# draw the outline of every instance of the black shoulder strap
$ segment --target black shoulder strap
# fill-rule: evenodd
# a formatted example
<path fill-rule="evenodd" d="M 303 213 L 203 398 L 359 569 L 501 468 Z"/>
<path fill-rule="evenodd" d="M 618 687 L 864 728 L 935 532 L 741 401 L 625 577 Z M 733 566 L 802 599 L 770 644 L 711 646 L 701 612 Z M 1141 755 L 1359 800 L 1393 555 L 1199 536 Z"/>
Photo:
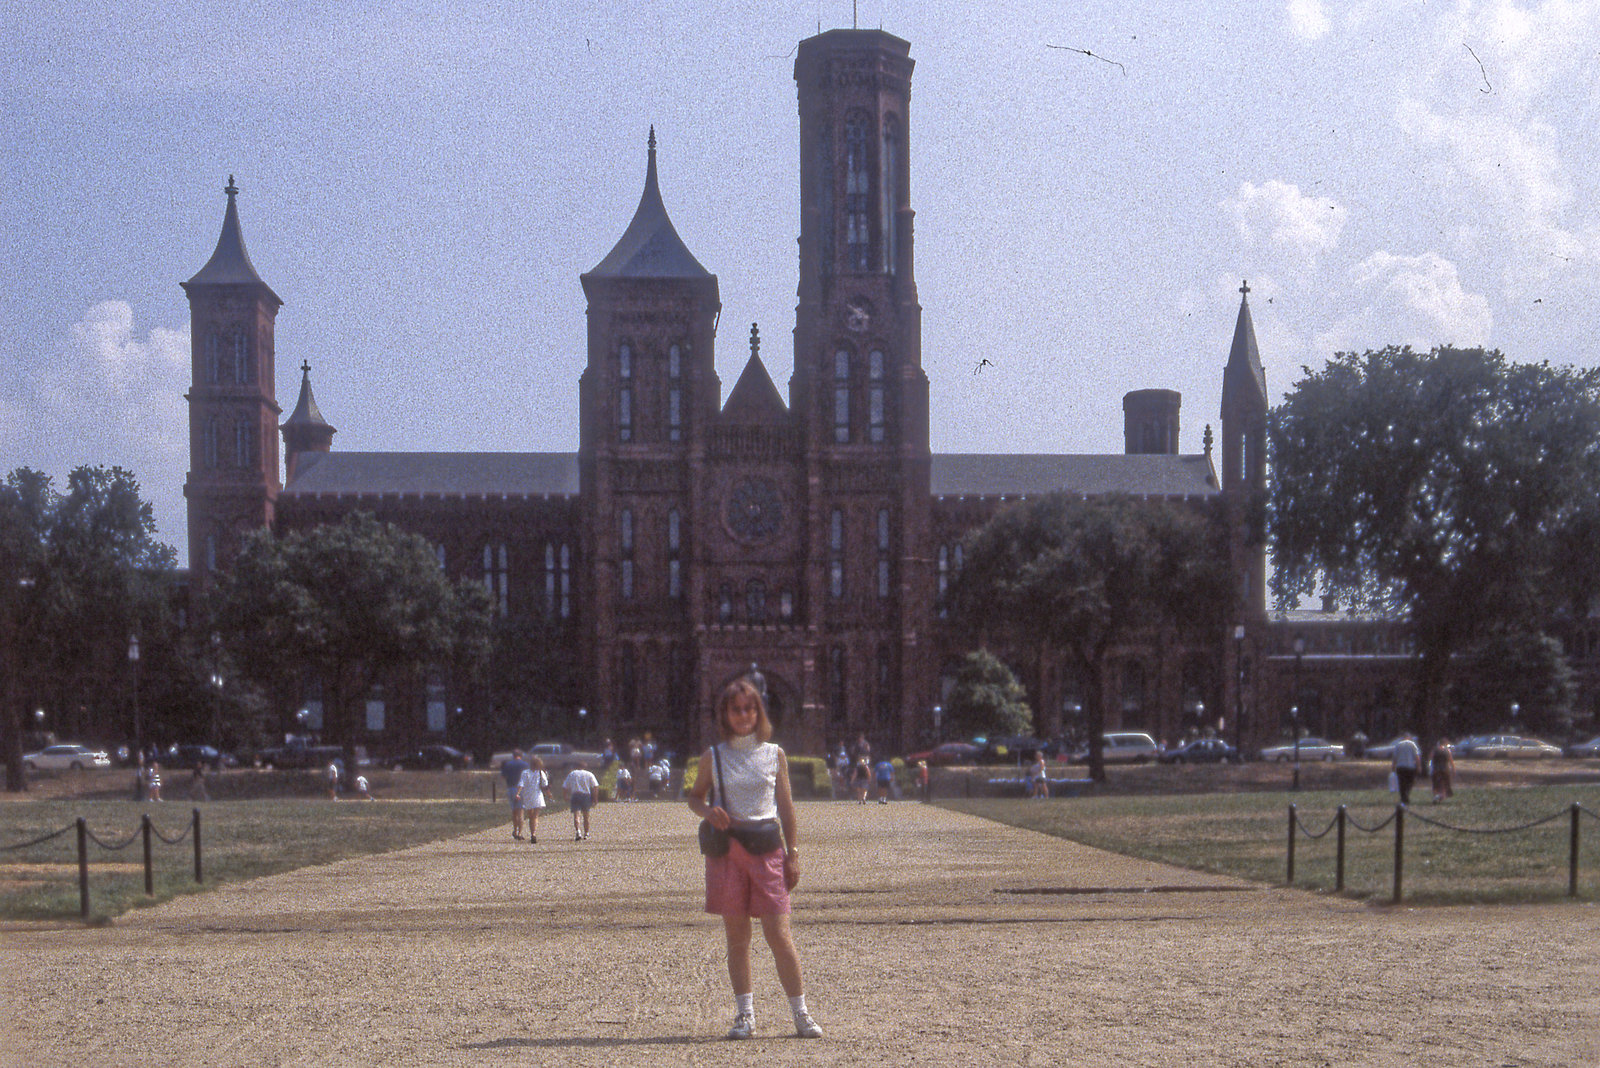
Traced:
<path fill-rule="evenodd" d="M 714 745 L 712 749 L 713 764 L 717 778 L 717 800 L 720 805 L 732 818 L 732 814 L 728 807 L 725 785 L 723 778 L 721 764 L 717 752 L 719 745 Z"/>

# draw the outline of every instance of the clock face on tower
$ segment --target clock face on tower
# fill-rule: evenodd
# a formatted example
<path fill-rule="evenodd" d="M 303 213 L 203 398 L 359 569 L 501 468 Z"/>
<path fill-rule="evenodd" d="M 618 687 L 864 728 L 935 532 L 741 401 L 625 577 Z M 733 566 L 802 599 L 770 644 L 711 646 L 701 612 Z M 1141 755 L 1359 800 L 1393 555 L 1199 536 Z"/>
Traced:
<path fill-rule="evenodd" d="M 726 526 L 739 539 L 750 542 L 766 541 L 776 533 L 783 519 L 783 503 L 777 488 L 771 481 L 763 478 L 746 478 L 735 484 L 727 494 L 724 504 L 724 518 Z"/>

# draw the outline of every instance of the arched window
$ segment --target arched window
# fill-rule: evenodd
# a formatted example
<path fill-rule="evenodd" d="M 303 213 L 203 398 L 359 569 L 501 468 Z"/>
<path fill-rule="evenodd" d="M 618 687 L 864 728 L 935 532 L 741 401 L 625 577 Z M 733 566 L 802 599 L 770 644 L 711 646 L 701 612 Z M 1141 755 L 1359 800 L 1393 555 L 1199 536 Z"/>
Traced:
<path fill-rule="evenodd" d="M 669 598 L 676 600 L 682 597 L 681 552 L 681 518 L 678 509 L 671 509 L 668 516 L 668 592 Z"/>
<path fill-rule="evenodd" d="M 731 621 L 733 613 L 732 586 L 724 582 L 719 588 L 718 599 L 718 618 L 720 622 L 725 623 Z"/>
<path fill-rule="evenodd" d="M 207 419 L 202 428 L 202 453 L 204 468 L 214 470 L 219 466 L 220 460 L 219 451 L 220 420 L 214 416 Z"/>
<path fill-rule="evenodd" d="M 234 466 L 245 470 L 251 466 L 253 453 L 251 429 L 249 423 L 242 418 L 234 422 Z"/>
<path fill-rule="evenodd" d="M 623 509 L 619 516 L 619 537 L 621 554 L 620 571 L 620 593 L 623 600 L 632 601 L 634 594 L 634 530 L 633 513 L 631 509 Z"/>
<path fill-rule="evenodd" d="M 618 394 L 618 440 L 624 442 L 631 441 L 633 432 L 633 400 L 631 384 L 632 376 L 632 355 L 631 346 L 625 343 L 618 347 L 618 371 L 621 382 Z"/>
<path fill-rule="evenodd" d="M 505 543 L 484 545 L 483 553 L 484 585 L 496 607 L 496 611 L 503 617 L 507 615 L 509 607 L 508 596 L 509 583 L 508 576 L 508 553 Z"/>
<path fill-rule="evenodd" d="M 752 579 L 746 585 L 746 615 L 750 622 L 759 623 L 765 621 L 767 612 L 766 601 L 766 585 L 761 579 Z"/>
<path fill-rule="evenodd" d="M 890 511 L 885 508 L 879 510 L 877 516 L 877 545 L 878 549 L 877 572 L 877 595 L 880 600 L 888 600 L 891 590 L 891 550 Z"/>
<path fill-rule="evenodd" d="M 554 617 L 556 613 L 556 602 L 558 577 L 555 547 L 553 543 L 547 543 L 545 547 L 545 596 L 544 601 L 545 613 L 547 617 Z"/>
<path fill-rule="evenodd" d="M 213 571 L 217 570 L 218 548 L 218 540 L 216 534 L 208 533 L 205 539 L 205 566 L 208 571 Z"/>
<path fill-rule="evenodd" d="M 820 228 L 820 262 L 824 273 L 832 274 L 834 270 L 835 230 L 833 223 L 834 171 L 834 129 L 824 123 L 818 125 L 816 145 L 816 190 L 818 217 L 825 222 Z"/>
<path fill-rule="evenodd" d="M 856 110 L 847 115 L 845 126 L 846 173 L 845 178 L 845 216 L 847 268 L 858 271 L 871 270 L 871 238 L 869 225 L 871 197 L 871 176 L 869 166 L 869 117 L 864 111 Z"/>
<path fill-rule="evenodd" d="M 938 550 L 937 565 L 937 592 L 936 603 L 940 619 L 948 618 L 948 596 L 950 572 L 950 555 L 949 546 L 941 545 Z"/>
<path fill-rule="evenodd" d="M 570 547 L 565 543 L 560 546 L 560 597 L 559 614 L 562 619 L 570 619 L 571 611 L 571 558 Z"/>

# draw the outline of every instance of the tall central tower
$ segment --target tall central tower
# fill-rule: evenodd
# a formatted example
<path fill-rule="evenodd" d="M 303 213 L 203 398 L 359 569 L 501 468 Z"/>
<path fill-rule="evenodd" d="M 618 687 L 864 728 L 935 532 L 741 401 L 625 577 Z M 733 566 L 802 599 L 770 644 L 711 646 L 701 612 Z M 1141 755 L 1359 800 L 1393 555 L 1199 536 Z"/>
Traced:
<path fill-rule="evenodd" d="M 914 277 L 908 110 L 913 66 L 907 42 L 880 30 L 832 30 L 800 42 L 795 66 L 800 122 L 800 261 L 791 406 L 801 433 L 807 484 L 807 601 L 819 643 L 814 693 L 828 712 L 827 732 L 836 738 L 862 730 L 879 738 L 905 740 L 931 705 L 925 651 L 932 622 L 932 573 L 924 551 L 930 535 L 928 384 L 920 356 L 920 309 Z"/>

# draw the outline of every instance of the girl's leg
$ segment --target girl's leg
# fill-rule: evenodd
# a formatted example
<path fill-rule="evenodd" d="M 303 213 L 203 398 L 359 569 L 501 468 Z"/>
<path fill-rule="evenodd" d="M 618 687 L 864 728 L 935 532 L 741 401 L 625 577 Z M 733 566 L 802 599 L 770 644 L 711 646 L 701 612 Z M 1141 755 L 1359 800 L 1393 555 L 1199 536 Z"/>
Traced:
<path fill-rule="evenodd" d="M 752 933 L 750 917 L 736 916 L 723 916 L 724 920 L 728 954 L 728 969 L 731 983 L 735 996 L 753 993 L 752 970 L 750 953 Z"/>
<path fill-rule="evenodd" d="M 777 972 L 786 994 L 793 999 L 803 994 L 802 974 L 791 932 L 789 915 L 762 916 L 762 930 L 767 943 L 773 953 Z M 748 920 L 746 920 L 746 943 L 745 972 L 747 988 L 749 983 L 749 962 L 748 955 L 749 933 Z M 730 934 L 730 972 L 732 967 L 732 951 Z"/>
<path fill-rule="evenodd" d="M 538 828 L 539 809 L 535 808 L 527 810 L 529 829 L 530 836 L 536 837 Z"/>

